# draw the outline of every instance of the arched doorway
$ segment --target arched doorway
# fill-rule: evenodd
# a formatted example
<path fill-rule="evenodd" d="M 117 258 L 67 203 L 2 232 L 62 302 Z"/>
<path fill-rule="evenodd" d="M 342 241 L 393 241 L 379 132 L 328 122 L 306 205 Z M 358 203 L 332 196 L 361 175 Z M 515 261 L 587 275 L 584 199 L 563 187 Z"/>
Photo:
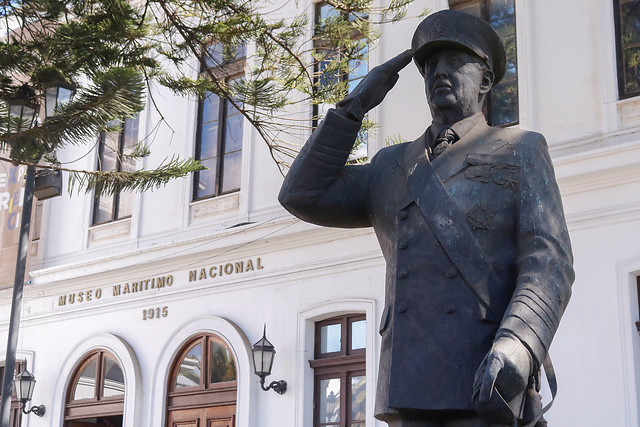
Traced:
<path fill-rule="evenodd" d="M 91 353 L 85 357 L 73 374 L 66 397 L 65 414 L 65 427 L 93 427 L 97 425 L 112 427 L 123 427 L 123 418 L 125 387 L 124 374 L 115 356 L 105 350 L 99 350 Z"/>
<path fill-rule="evenodd" d="M 182 348 L 175 359 L 169 377 L 167 403 L 167 427 L 235 427 L 235 422 L 237 391 L 237 379 L 236 362 L 228 345 L 218 335 L 208 334 L 203 334 L 189 340 Z"/>

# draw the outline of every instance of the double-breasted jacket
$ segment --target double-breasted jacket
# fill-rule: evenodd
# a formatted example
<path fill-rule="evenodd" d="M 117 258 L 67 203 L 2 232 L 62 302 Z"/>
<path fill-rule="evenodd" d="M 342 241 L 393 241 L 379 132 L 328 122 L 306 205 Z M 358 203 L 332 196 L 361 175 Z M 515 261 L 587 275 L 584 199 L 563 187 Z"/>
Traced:
<path fill-rule="evenodd" d="M 305 221 L 332 227 L 373 227 L 386 261 L 385 307 L 380 324 L 382 342 L 376 402 L 376 416 L 401 410 L 473 410 L 472 395 L 475 374 L 498 332 L 517 336 L 530 352 L 537 368 L 544 359 L 570 295 L 574 276 L 571 250 L 560 197 L 545 140 L 540 134 L 523 130 L 491 128 L 481 119 L 458 141 L 431 162 L 425 150 L 428 133 L 414 141 L 383 148 L 365 165 L 345 165 L 360 124 L 331 109 L 325 119 L 312 135 L 291 167 L 280 193 L 280 202 L 292 213 Z"/>

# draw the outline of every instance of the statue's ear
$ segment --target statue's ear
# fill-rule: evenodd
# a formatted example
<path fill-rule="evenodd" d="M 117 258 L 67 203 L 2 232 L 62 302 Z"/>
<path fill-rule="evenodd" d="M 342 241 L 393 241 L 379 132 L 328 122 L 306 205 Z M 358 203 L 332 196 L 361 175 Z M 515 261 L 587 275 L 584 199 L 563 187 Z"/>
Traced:
<path fill-rule="evenodd" d="M 483 72 L 482 80 L 480 86 L 480 93 L 482 94 L 486 94 L 492 88 L 495 77 L 494 73 L 490 70 L 486 68 Z"/>

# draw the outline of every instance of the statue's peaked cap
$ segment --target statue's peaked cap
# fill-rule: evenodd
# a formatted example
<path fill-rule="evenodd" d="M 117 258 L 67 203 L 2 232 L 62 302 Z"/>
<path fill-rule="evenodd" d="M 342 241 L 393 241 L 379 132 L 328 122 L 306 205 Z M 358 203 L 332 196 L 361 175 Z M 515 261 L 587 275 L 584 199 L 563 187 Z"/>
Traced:
<path fill-rule="evenodd" d="M 474 53 L 482 59 L 491 69 L 495 75 L 494 86 L 503 78 L 506 66 L 506 55 L 504 46 L 499 36 L 487 22 L 471 14 L 453 10 L 443 10 L 427 16 L 418 26 L 412 40 L 412 49 L 414 53 L 414 60 L 420 72 L 424 75 L 424 64 L 427 57 L 436 50 L 452 46 L 461 47 Z"/>

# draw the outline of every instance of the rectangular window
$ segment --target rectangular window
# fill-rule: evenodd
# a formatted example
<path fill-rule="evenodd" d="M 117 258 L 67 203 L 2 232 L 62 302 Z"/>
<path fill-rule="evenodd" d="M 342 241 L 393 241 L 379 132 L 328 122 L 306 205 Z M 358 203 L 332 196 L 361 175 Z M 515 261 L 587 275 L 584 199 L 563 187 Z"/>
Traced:
<path fill-rule="evenodd" d="M 499 35 L 506 49 L 506 72 L 501 82 L 493 87 L 485 102 L 485 114 L 490 125 L 495 126 L 509 126 L 517 124 L 519 120 L 517 59 L 516 35 L 515 0 L 449 0 L 450 8 L 474 15 L 488 22 Z"/>
<path fill-rule="evenodd" d="M 196 137 L 196 158 L 208 169 L 195 173 L 194 177 L 193 200 L 197 200 L 222 195 L 240 190 L 242 149 L 244 117 L 237 107 L 242 108 L 242 103 L 234 99 L 225 99 L 212 92 L 206 92 L 205 97 L 198 102 L 198 125 Z M 212 69 L 214 74 L 224 75 L 230 86 L 242 79 L 244 70 L 245 46 L 227 47 L 219 42 L 210 46 L 206 54 L 205 61 L 208 68 Z"/>
<path fill-rule="evenodd" d="M 639 95 L 640 93 L 640 0 L 614 0 L 614 12 L 616 36 L 617 54 L 617 61 L 619 96 L 621 99 Z"/>
<path fill-rule="evenodd" d="M 314 427 L 328 426 L 345 427 L 365 427 L 366 419 L 366 367 L 365 363 L 366 339 L 366 321 L 364 315 L 354 314 L 334 318 L 315 323 L 315 359 L 309 362 L 314 371 Z"/>
<path fill-rule="evenodd" d="M 314 76 L 318 99 L 329 98 L 326 103 L 314 104 L 313 109 L 312 125 L 314 130 L 327 112 L 339 99 L 332 99 L 325 95 L 337 88 L 347 93 L 351 92 L 369 71 L 369 47 L 365 39 L 354 30 L 352 41 L 349 45 L 340 47 L 330 46 L 323 34 L 323 28 L 325 24 L 338 19 L 353 21 L 359 18 L 368 18 L 364 16 L 357 16 L 353 14 L 348 15 L 338 10 L 331 5 L 325 2 L 316 4 L 316 12 L 314 45 L 316 61 L 314 68 Z M 351 159 L 359 159 L 367 156 L 368 147 L 368 138 L 367 125 L 363 127 L 358 136 L 355 147 L 352 152 Z M 337 68 L 342 58 L 348 59 L 348 71 Z"/>
<path fill-rule="evenodd" d="M 135 172 L 135 160 L 127 157 L 138 146 L 138 138 L 139 116 L 127 119 L 123 122 L 119 121 L 110 122 L 110 126 L 121 126 L 120 132 L 102 132 L 99 138 L 97 170 L 102 171 L 116 171 Z M 93 217 L 92 224 L 96 225 L 129 217 L 132 215 L 133 193 L 128 190 L 112 195 L 101 195 L 94 199 Z"/>

